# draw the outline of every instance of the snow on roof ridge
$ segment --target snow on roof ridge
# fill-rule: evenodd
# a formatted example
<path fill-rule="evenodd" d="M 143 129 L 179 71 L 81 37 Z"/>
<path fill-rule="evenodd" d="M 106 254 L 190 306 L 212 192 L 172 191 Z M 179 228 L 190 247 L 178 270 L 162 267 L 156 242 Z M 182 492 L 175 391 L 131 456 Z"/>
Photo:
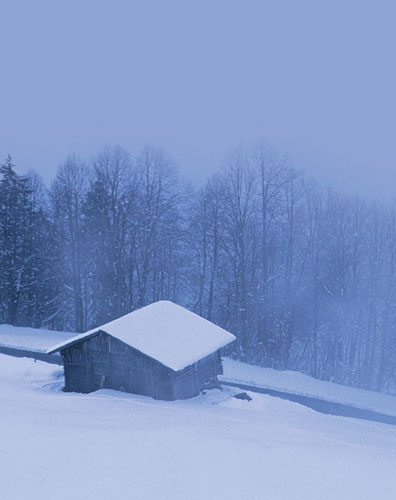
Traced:
<path fill-rule="evenodd" d="M 53 353 L 83 339 L 102 331 L 118 339 L 175 371 L 179 371 L 221 348 L 235 340 L 235 336 L 215 324 L 179 305 L 167 300 L 161 300 L 148 305 L 65 341 L 49 349 L 46 353 Z"/>

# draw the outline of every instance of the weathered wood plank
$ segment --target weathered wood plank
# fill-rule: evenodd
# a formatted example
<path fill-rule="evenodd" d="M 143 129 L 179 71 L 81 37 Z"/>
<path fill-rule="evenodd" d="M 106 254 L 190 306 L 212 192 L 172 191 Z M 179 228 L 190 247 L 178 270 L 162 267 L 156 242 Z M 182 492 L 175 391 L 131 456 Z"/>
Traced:
<path fill-rule="evenodd" d="M 103 387 L 150 396 L 157 399 L 171 400 L 176 399 L 185 399 L 196 396 L 205 388 L 217 386 L 217 375 L 221 370 L 221 360 L 218 353 L 211 354 L 194 364 L 178 372 L 174 371 L 121 341 L 102 332 L 97 335 L 80 341 L 62 350 L 62 354 L 65 361 L 65 378 L 66 382 L 65 391 L 90 392 Z"/>

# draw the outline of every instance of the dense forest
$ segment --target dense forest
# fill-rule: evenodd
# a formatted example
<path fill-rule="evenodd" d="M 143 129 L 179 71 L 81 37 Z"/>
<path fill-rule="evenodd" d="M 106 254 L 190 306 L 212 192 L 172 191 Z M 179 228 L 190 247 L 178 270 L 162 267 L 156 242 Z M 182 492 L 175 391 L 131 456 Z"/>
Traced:
<path fill-rule="evenodd" d="M 162 150 L 147 146 L 135 159 L 120 147 L 107 147 L 88 163 L 71 155 L 60 167 L 49 190 L 36 174 L 19 175 L 9 156 L 0 169 L 0 323 L 82 332 L 156 300 L 170 299 L 196 312 L 237 335 L 237 342 L 230 354 L 247 362 L 282 369 L 298 370 L 322 379 L 393 393 L 396 385 L 396 206 L 363 200 L 324 188 L 293 168 L 270 148 L 261 146 L 250 151 L 236 150 L 227 156 L 218 171 L 199 190 L 181 179 L 171 158 Z"/>

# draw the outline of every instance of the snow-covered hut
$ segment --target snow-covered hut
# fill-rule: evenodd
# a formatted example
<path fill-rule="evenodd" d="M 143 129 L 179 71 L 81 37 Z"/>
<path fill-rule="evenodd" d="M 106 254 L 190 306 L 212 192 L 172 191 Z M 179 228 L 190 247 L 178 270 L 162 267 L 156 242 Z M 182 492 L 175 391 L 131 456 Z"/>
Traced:
<path fill-rule="evenodd" d="M 139 394 L 147 395 L 157 399 L 173 400 L 190 398 L 198 394 L 202 389 L 217 386 L 217 374 L 222 373 L 222 364 L 219 349 L 236 340 L 234 336 L 218 326 L 178 305 L 168 301 L 158 301 L 101 326 L 67 340 L 50 349 L 48 353 L 60 352 L 64 362 L 65 382 L 65 391 L 71 391 L 88 393 L 103 388 L 109 388 Z"/>

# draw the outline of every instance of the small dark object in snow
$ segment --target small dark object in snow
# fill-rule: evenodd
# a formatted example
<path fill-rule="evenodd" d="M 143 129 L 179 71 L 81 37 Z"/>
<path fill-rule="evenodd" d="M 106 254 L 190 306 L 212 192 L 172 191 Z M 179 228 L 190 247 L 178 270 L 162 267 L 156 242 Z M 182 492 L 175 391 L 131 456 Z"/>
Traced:
<path fill-rule="evenodd" d="M 237 399 L 245 400 L 250 401 L 253 399 L 245 392 L 243 392 L 241 393 L 235 394 L 233 397 Z"/>

